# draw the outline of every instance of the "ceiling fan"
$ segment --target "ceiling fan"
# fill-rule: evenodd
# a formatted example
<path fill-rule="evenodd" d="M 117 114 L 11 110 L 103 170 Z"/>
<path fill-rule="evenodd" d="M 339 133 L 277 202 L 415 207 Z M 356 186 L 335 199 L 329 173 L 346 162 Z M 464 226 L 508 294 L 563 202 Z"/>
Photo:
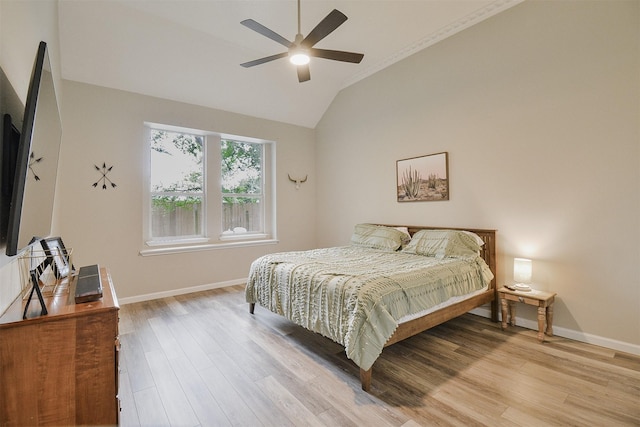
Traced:
<path fill-rule="evenodd" d="M 251 67 L 289 56 L 291 62 L 296 65 L 299 83 L 310 80 L 309 62 L 311 57 L 315 57 L 350 63 L 360 63 L 364 56 L 363 54 L 350 52 L 313 48 L 313 46 L 343 24 L 348 18 L 341 12 L 336 9 L 332 11 L 305 37 L 301 34 L 300 23 L 300 0 L 298 0 L 298 32 L 293 43 L 252 19 L 243 20 L 241 24 L 288 48 L 289 51 L 240 64 L 246 68 Z"/>

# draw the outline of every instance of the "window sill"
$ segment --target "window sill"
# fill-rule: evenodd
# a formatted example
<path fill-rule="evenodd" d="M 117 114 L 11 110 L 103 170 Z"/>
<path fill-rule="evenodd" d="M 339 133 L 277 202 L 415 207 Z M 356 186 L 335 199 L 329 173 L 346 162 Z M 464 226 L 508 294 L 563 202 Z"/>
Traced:
<path fill-rule="evenodd" d="M 252 234 L 251 233 L 225 234 L 223 233 L 219 238 L 219 240 L 224 242 L 237 241 L 243 240 L 246 241 L 260 241 L 268 238 L 268 234 L 260 234 L 256 233 Z"/>
<path fill-rule="evenodd" d="M 176 240 L 155 240 L 147 241 L 146 245 L 150 247 L 167 247 L 188 246 L 192 246 L 206 244 L 211 240 L 209 238 L 199 237 L 194 238 Z"/>
<path fill-rule="evenodd" d="M 194 252 L 247 247 L 270 245 L 279 243 L 278 239 L 265 239 L 263 240 L 252 240 L 236 241 L 211 244 L 187 244 L 140 250 L 139 254 L 145 257 L 150 256 L 185 253 Z"/>

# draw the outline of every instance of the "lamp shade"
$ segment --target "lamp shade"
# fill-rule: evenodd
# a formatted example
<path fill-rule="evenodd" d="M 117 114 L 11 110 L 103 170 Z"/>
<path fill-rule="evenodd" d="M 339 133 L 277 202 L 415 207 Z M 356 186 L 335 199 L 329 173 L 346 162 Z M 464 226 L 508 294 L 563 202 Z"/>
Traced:
<path fill-rule="evenodd" d="M 532 276 L 532 263 L 530 259 L 518 258 L 514 258 L 514 281 L 521 283 L 530 283 Z"/>

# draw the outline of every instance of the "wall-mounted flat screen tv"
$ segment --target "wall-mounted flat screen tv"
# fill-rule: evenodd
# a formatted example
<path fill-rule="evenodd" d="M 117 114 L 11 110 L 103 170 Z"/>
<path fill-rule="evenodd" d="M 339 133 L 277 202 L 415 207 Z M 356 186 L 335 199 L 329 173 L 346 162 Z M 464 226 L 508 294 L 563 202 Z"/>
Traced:
<path fill-rule="evenodd" d="M 46 42 L 40 42 L 35 61 L 26 100 L 22 129 L 18 146 L 16 169 L 9 210 L 6 255 L 14 256 L 35 241 L 51 235 L 55 191 L 62 129 Z"/>

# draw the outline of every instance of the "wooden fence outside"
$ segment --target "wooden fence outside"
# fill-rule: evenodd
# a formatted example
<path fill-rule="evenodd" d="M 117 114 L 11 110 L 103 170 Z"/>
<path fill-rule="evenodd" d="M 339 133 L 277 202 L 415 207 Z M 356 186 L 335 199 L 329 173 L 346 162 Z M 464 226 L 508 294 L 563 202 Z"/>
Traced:
<path fill-rule="evenodd" d="M 152 237 L 160 237 L 198 236 L 203 234 L 202 225 L 202 210 L 200 204 L 193 204 L 185 207 L 176 207 L 170 210 L 163 208 L 154 208 L 152 211 Z M 237 227 L 245 228 L 248 231 L 262 231 L 262 220 L 261 205 L 257 203 L 242 203 L 228 204 L 223 204 L 222 221 L 222 230 L 232 230 Z"/>

